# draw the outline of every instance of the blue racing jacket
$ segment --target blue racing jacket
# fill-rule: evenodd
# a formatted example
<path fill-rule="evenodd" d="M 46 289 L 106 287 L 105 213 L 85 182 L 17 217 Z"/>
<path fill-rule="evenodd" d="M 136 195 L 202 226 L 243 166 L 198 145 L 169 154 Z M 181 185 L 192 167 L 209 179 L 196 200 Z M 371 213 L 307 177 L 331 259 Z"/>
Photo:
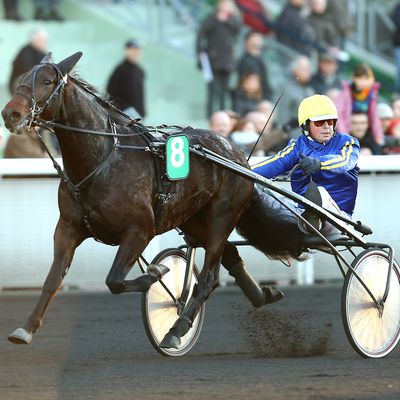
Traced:
<path fill-rule="evenodd" d="M 357 139 L 346 134 L 338 133 L 333 136 L 331 140 L 325 144 L 314 141 L 310 136 L 302 135 L 296 139 L 290 141 L 286 148 L 275 155 L 251 167 L 253 171 L 267 178 L 272 178 L 289 171 L 301 160 L 301 155 L 305 157 L 309 156 L 320 160 L 321 164 L 321 170 L 311 175 L 312 179 L 317 185 L 325 188 L 341 210 L 351 215 L 354 209 L 357 194 L 359 169 L 357 165 L 359 154 L 360 145 Z M 297 169 L 291 176 L 291 186 L 293 191 L 301 195 L 305 193 L 307 186 L 310 181 L 310 176 L 304 176 L 302 169 Z"/>

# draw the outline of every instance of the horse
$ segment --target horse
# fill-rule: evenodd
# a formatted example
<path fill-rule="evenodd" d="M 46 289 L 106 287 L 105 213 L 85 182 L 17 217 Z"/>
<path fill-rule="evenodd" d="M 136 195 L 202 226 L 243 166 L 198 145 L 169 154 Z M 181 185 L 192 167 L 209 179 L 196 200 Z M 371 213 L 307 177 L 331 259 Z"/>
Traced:
<path fill-rule="evenodd" d="M 187 179 L 174 181 L 167 196 L 160 192 L 160 172 L 155 161 L 160 156 L 149 141 L 155 141 L 155 130 L 129 118 L 113 106 L 109 100 L 98 95 L 95 89 L 71 71 L 83 54 L 78 52 L 57 63 L 53 63 L 49 55 L 22 77 L 13 96 L 1 112 L 8 129 L 17 134 L 37 130 L 39 126 L 53 129 L 58 141 L 65 171 L 58 170 L 61 176 L 58 194 L 59 216 L 54 235 L 54 258 L 35 308 L 22 328 L 17 328 L 8 338 L 13 344 L 29 344 L 42 323 L 45 312 L 60 286 L 71 264 L 75 250 L 83 241 L 90 237 L 109 245 L 118 245 L 118 250 L 106 279 L 106 285 L 113 294 L 137 291 L 145 291 L 168 271 L 165 266 L 151 265 L 145 274 L 133 280 L 125 279 L 131 268 L 153 237 L 178 227 L 189 240 L 205 248 L 204 263 L 196 286 L 184 310 L 162 342 L 163 347 L 178 347 L 182 336 L 188 331 L 201 305 L 218 285 L 219 268 L 222 262 L 254 306 L 258 307 L 279 300 L 283 294 L 273 287 L 261 287 L 251 278 L 235 246 L 228 242 L 229 235 L 237 226 L 243 236 L 250 238 L 251 243 L 270 257 L 298 257 L 303 248 L 297 226 L 291 221 L 282 221 L 277 206 L 265 205 L 253 182 L 206 160 L 200 156 L 192 156 L 190 174 Z M 203 146 L 241 165 L 249 167 L 243 152 L 226 139 L 210 131 L 188 127 L 180 129 L 189 139 L 189 143 Z"/>

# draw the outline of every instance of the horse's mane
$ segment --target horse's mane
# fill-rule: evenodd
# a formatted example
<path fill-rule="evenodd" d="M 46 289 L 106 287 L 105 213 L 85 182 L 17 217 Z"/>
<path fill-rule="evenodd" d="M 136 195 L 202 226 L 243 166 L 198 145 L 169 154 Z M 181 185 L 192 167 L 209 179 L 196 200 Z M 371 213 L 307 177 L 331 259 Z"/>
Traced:
<path fill-rule="evenodd" d="M 107 113 L 109 118 L 115 122 L 123 127 L 127 127 L 127 126 L 131 120 L 127 116 L 126 118 L 114 103 L 113 105 L 112 99 L 107 95 L 101 95 L 97 88 L 90 84 L 81 77 L 76 73 L 72 73 L 70 77 L 74 83 L 88 93 L 92 94 L 93 101 L 100 105 L 103 110 Z M 136 122 L 135 124 L 129 125 L 129 129 L 136 131 L 140 130 L 142 131 L 146 129 L 146 127 L 140 123 Z"/>

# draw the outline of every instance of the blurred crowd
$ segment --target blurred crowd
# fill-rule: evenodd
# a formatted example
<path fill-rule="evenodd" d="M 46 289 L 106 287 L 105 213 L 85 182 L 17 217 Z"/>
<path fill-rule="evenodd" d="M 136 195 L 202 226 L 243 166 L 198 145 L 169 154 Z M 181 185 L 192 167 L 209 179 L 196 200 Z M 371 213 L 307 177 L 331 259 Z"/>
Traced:
<path fill-rule="evenodd" d="M 297 108 L 302 99 L 317 93 L 328 95 L 336 104 L 339 114 L 336 130 L 356 136 L 360 141 L 362 154 L 379 155 L 400 153 L 400 124 L 398 110 L 400 102 L 395 85 L 391 102 L 384 101 L 380 95 L 380 83 L 376 81 L 373 70 L 367 63 L 360 63 L 353 66 L 350 76 L 344 77 L 343 70 L 350 57 L 345 50 L 346 39 L 352 34 L 353 21 L 344 0 L 287 0 L 279 16 L 273 20 L 266 6 L 267 2 L 259 0 L 220 0 L 211 14 L 201 23 L 197 38 L 198 65 L 202 69 L 208 86 L 207 113 L 210 129 L 226 137 L 243 148 L 249 154 L 258 140 L 253 155 L 271 155 L 286 147 L 288 141 L 301 134 L 296 118 Z M 265 49 L 266 36 L 273 36 L 280 43 L 294 50 L 293 55 L 280 61 L 285 77 L 283 86 L 270 85 L 274 81 L 263 53 Z M 393 19 L 398 18 L 400 31 L 400 5 L 393 11 Z M 235 45 L 244 49 L 240 57 L 235 58 Z M 278 99 L 276 110 L 271 114 Z"/>
<path fill-rule="evenodd" d="M 267 0 L 216 0 L 214 10 L 199 23 L 196 39 L 196 62 L 202 73 L 207 86 L 207 99 L 205 110 L 210 129 L 237 144 L 248 154 L 254 150 L 254 155 L 272 155 L 284 148 L 290 139 L 296 138 L 301 132 L 297 125 L 297 108 L 302 99 L 316 93 L 328 95 L 336 104 L 339 114 L 336 130 L 356 136 L 361 144 L 363 155 L 400 154 L 400 74 L 393 86 L 393 98 L 384 102 L 380 93 L 380 85 L 368 63 L 360 63 L 352 66 L 351 74 L 344 75 L 349 58 L 346 52 L 346 41 L 352 34 L 354 18 L 348 11 L 348 0 L 287 0 L 278 16 L 272 19 Z M 117 64 L 107 82 L 107 93 L 115 104 L 132 117 L 145 117 L 145 70 L 140 66 L 141 46 L 137 40 L 130 40 L 125 45 L 122 63 Z M 43 30 L 33 31 L 27 44 L 18 53 L 14 59 L 9 84 L 10 93 L 14 93 L 19 77 L 39 62 L 47 52 L 47 33 Z M 11 137 L 4 152 L 4 157 L 41 157 L 45 154 L 34 136 L 22 139 Z M 284 76 L 283 83 L 277 83 L 265 53 L 270 38 L 292 50 L 289 55 L 279 56 L 280 74 Z M 60 1 L 34 0 L 34 19 L 62 20 L 58 10 Z M 393 38 L 395 61 L 400 68 L 400 3 L 394 7 L 392 18 L 397 30 Z M 21 20 L 17 1 L 4 0 L 5 18 L 17 21 Z M 48 140 L 56 153 L 58 149 L 54 138 L 50 134 Z M 5 142 L 0 131 L 0 149 Z M 26 141 L 33 142 L 31 146 L 26 145 Z"/>
<path fill-rule="evenodd" d="M 32 0 L 34 8 L 32 19 L 36 20 L 49 21 L 63 21 L 64 19 L 59 12 L 59 7 L 61 0 Z M 19 8 L 19 0 L 3 0 L 3 4 L 4 12 L 5 19 L 16 21 L 22 21 L 23 19 L 20 13 Z"/>

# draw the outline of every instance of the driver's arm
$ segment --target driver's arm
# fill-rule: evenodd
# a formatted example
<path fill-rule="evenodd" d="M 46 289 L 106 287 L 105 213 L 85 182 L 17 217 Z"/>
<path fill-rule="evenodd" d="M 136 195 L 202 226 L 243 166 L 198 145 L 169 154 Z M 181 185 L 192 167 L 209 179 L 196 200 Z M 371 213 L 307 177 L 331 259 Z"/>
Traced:
<path fill-rule="evenodd" d="M 295 139 L 289 142 L 288 146 L 276 154 L 261 162 L 250 167 L 255 172 L 267 178 L 272 178 L 284 173 L 292 169 L 298 162 L 299 158 L 298 151 Z"/>
<path fill-rule="evenodd" d="M 333 154 L 325 155 L 318 158 L 321 162 L 321 171 L 329 171 L 335 173 L 344 173 L 353 169 L 356 165 L 358 160 L 360 148 L 359 141 L 355 138 L 351 138 L 345 142 L 343 146 L 339 148 L 337 154 Z"/>

